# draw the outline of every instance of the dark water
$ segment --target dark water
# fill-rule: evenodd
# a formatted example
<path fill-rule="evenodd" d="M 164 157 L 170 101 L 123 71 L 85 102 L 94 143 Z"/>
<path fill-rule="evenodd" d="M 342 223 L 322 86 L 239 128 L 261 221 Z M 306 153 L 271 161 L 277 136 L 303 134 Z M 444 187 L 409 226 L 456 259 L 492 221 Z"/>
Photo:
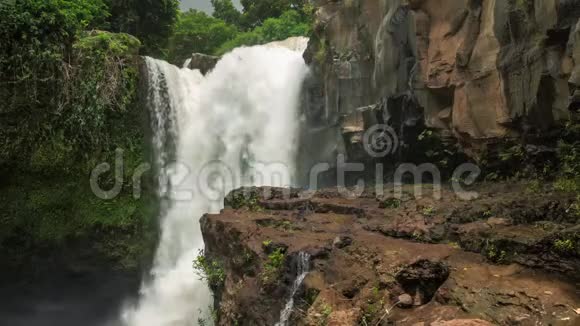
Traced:
<path fill-rule="evenodd" d="M 139 282 L 132 277 L 117 275 L 98 279 L 92 278 L 50 280 L 29 284 L 3 284 L 0 288 L 0 326 L 105 326 L 116 325 L 120 307 L 128 298 L 136 293 Z"/>

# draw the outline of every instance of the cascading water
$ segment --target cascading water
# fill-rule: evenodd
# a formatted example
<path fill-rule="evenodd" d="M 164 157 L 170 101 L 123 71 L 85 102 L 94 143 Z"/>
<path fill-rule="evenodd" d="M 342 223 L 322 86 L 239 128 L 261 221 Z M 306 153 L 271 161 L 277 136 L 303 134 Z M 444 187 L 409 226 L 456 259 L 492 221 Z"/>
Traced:
<path fill-rule="evenodd" d="M 310 269 L 310 255 L 304 252 L 300 252 L 298 256 L 297 269 L 297 277 L 294 282 L 292 288 L 291 294 L 285 306 L 280 315 L 280 321 L 274 326 L 286 326 L 293 310 L 294 306 L 294 297 L 302 284 Z"/>
<path fill-rule="evenodd" d="M 162 216 L 160 241 L 151 273 L 151 280 L 143 285 L 139 302 L 123 310 L 122 321 L 126 326 L 183 326 L 196 325 L 202 311 L 209 307 L 213 299 L 204 281 L 200 281 L 192 267 L 192 262 L 204 246 L 198 219 L 205 213 L 220 212 L 225 194 L 238 187 L 248 185 L 290 186 L 293 182 L 298 128 L 297 110 L 302 82 L 308 71 L 301 57 L 308 39 L 300 38 L 289 43 L 292 50 L 279 43 L 274 45 L 239 48 L 224 56 L 211 73 L 204 77 L 199 71 L 181 69 L 162 61 L 146 58 L 149 76 L 149 104 L 152 110 L 156 164 L 164 168 L 173 157 L 175 162 L 160 174 L 161 191 L 167 205 Z M 169 153 L 174 149 L 175 155 Z"/>

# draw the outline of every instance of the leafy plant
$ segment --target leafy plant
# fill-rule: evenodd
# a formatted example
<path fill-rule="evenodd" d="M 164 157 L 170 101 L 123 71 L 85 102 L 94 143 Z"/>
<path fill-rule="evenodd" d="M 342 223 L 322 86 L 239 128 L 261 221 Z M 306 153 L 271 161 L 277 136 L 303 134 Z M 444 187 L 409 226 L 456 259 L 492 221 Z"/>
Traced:
<path fill-rule="evenodd" d="M 574 242 L 570 239 L 557 239 L 556 241 L 555 239 L 553 246 L 555 251 L 566 254 L 568 253 L 572 253 L 574 251 L 575 247 Z"/>
<path fill-rule="evenodd" d="M 169 60 L 174 63 L 180 65 L 188 58 L 190 58 L 192 53 L 214 54 L 223 44 L 235 38 L 238 34 L 238 30 L 234 26 L 227 23 L 220 19 L 212 17 L 201 11 L 190 10 L 190 11 L 180 13 L 178 17 L 174 32 L 169 41 Z"/>
<path fill-rule="evenodd" d="M 493 243 L 487 242 L 487 244 L 485 250 L 485 254 L 487 258 L 491 261 L 496 263 L 500 263 L 504 262 L 507 257 L 507 252 L 504 250 L 499 250 Z"/>
<path fill-rule="evenodd" d="M 272 244 L 272 240 L 265 240 L 262 242 L 262 246 L 265 248 L 269 248 Z"/>
<path fill-rule="evenodd" d="M 394 209 L 398 208 L 401 206 L 402 202 L 400 199 L 394 198 L 387 198 L 381 202 L 381 208 Z"/>
<path fill-rule="evenodd" d="M 329 305 L 325 303 L 323 303 L 321 309 L 321 313 L 322 317 L 320 322 L 324 324 L 326 324 L 327 323 L 329 318 L 333 311 L 332 307 Z"/>
<path fill-rule="evenodd" d="M 540 193 L 541 191 L 541 184 L 540 180 L 536 179 L 530 181 L 527 187 L 526 192 L 531 193 Z"/>
<path fill-rule="evenodd" d="M 107 20 L 106 29 L 114 32 L 127 33 L 133 35 L 139 39 L 143 43 L 142 53 L 146 55 L 158 57 L 166 57 L 168 42 L 172 35 L 179 11 L 179 0 L 157 0 L 153 1 L 131 0 L 105 0 L 109 7 L 110 15 Z"/>
<path fill-rule="evenodd" d="M 426 216 L 430 216 L 434 215 L 436 211 L 434 207 L 433 206 L 429 206 L 424 208 L 423 207 L 422 214 Z"/>
<path fill-rule="evenodd" d="M 253 212 L 262 211 L 262 208 L 259 202 L 258 194 L 254 193 L 246 194 L 241 192 L 239 193 L 233 194 L 232 198 L 228 200 L 230 206 L 235 209 L 239 209 L 246 208 Z"/>
<path fill-rule="evenodd" d="M 310 30 L 310 26 L 308 22 L 304 20 L 298 12 L 294 10 L 288 10 L 282 14 L 279 18 L 269 18 L 264 21 L 262 25 L 248 31 L 240 33 L 234 38 L 221 45 L 217 50 L 215 54 L 222 55 L 230 51 L 235 48 L 242 46 L 248 46 L 268 43 L 273 41 L 282 40 L 294 36 L 304 36 L 308 34 Z"/>
<path fill-rule="evenodd" d="M 211 288 L 220 288 L 225 280 L 225 272 L 221 263 L 206 256 L 203 250 L 200 250 L 198 255 L 193 263 L 193 267 L 197 274 L 200 278 L 200 280 L 206 280 Z"/>
<path fill-rule="evenodd" d="M 269 255 L 267 260 L 263 267 L 263 270 L 261 274 L 261 280 L 264 285 L 271 285 L 278 282 L 280 274 L 284 266 L 286 256 L 280 247 L 273 252 Z"/>

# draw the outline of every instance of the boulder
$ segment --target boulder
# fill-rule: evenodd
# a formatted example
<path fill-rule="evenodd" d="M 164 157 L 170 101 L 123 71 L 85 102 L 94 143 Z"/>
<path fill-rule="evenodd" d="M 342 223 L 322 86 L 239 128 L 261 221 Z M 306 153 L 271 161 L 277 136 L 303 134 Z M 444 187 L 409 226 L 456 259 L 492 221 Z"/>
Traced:
<path fill-rule="evenodd" d="M 187 68 L 192 69 L 198 69 L 204 75 L 213 70 L 218 61 L 219 61 L 220 57 L 207 55 L 206 54 L 194 53 L 190 59 L 186 63 Z"/>

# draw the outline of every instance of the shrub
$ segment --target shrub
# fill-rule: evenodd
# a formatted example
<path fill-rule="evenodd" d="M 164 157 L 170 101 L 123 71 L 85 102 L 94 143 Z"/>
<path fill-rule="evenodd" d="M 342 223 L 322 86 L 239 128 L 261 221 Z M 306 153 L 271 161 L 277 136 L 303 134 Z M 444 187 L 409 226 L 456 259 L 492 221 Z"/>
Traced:
<path fill-rule="evenodd" d="M 553 246 L 555 251 L 565 254 L 574 252 L 575 247 L 574 243 L 572 240 L 568 239 L 557 239 L 556 241 L 555 239 Z"/>
<path fill-rule="evenodd" d="M 206 280 L 211 288 L 214 289 L 218 288 L 222 286 L 225 280 L 225 273 L 222 264 L 217 261 L 213 260 L 206 256 L 203 250 L 200 250 L 198 255 L 193 263 L 193 267 L 196 272 L 200 278 L 200 280 Z"/>
<path fill-rule="evenodd" d="M 265 285 L 271 285 L 277 283 L 279 279 L 282 270 L 284 266 L 285 260 L 286 257 L 281 248 L 278 248 L 268 256 L 268 261 L 264 264 L 263 269 L 261 276 L 262 283 Z"/>

